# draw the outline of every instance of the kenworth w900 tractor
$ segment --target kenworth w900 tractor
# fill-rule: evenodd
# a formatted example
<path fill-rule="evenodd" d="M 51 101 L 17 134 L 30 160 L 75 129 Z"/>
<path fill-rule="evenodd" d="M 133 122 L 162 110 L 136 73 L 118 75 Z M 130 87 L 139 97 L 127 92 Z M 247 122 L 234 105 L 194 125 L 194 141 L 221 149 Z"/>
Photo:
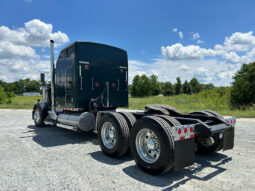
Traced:
<path fill-rule="evenodd" d="M 41 86 L 43 93 L 43 101 L 38 100 L 34 107 L 32 113 L 32 117 L 37 127 L 42 127 L 47 124 L 60 126 L 61 127 L 88 132 L 95 131 L 98 135 L 98 141 L 103 153 L 111 157 L 120 157 L 126 154 L 130 150 L 133 157 L 138 166 L 147 173 L 154 174 L 158 174 L 167 172 L 171 169 L 179 170 L 194 163 L 195 159 L 195 153 L 201 153 L 205 154 L 222 150 L 233 149 L 234 143 L 234 129 L 236 121 L 235 117 L 225 117 L 213 111 L 208 110 L 204 111 L 195 111 L 189 114 L 183 114 L 171 106 L 159 104 L 150 104 L 146 105 L 144 110 L 131 110 L 117 109 L 120 107 L 128 107 L 128 61 L 127 52 L 119 48 L 103 44 L 91 42 L 75 42 L 63 49 L 60 53 L 56 63 L 54 63 L 54 41 L 50 40 L 51 52 L 51 78 L 50 83 L 45 81 L 45 75 L 41 72 Z"/>

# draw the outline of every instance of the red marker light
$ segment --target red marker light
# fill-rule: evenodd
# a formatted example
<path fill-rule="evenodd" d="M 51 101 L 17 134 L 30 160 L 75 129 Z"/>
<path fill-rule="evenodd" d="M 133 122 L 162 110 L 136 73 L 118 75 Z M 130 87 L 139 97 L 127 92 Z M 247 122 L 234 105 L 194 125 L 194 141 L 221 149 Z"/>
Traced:
<path fill-rule="evenodd" d="M 87 70 L 90 68 L 88 67 L 90 66 L 86 65 L 83 67 Z"/>
<path fill-rule="evenodd" d="M 114 83 L 112 83 L 112 87 L 116 87 L 116 84 Z"/>
<path fill-rule="evenodd" d="M 181 134 L 181 128 L 178 129 L 178 134 Z"/>
<path fill-rule="evenodd" d="M 190 128 L 190 132 L 193 132 L 193 128 L 191 126 Z"/>
<path fill-rule="evenodd" d="M 96 87 L 99 87 L 99 83 L 97 81 L 95 84 Z"/>
<path fill-rule="evenodd" d="M 122 68 L 120 69 L 120 73 L 123 73 L 124 72 Z"/>
<path fill-rule="evenodd" d="M 184 131 L 184 133 L 187 133 L 187 128 L 185 128 Z"/>

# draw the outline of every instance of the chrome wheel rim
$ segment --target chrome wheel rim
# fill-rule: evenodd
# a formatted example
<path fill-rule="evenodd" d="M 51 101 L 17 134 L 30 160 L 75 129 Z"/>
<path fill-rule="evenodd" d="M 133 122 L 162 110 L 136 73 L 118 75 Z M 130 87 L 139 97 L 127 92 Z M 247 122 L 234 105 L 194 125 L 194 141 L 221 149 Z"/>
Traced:
<path fill-rule="evenodd" d="M 38 110 L 37 109 L 34 113 L 34 120 L 37 122 L 35 123 L 39 123 L 40 118 L 40 114 Z"/>
<path fill-rule="evenodd" d="M 151 130 L 146 128 L 145 129 L 141 129 L 138 133 L 136 137 L 136 149 L 138 153 L 138 154 L 142 160 L 148 163 L 153 163 L 157 161 L 160 155 L 160 145 L 159 140 L 155 133 Z"/>
<path fill-rule="evenodd" d="M 101 136 L 103 143 L 106 148 L 111 149 L 115 146 L 116 142 L 116 130 L 114 126 L 113 127 L 112 123 L 107 121 L 107 122 L 104 123 L 101 130 Z"/>

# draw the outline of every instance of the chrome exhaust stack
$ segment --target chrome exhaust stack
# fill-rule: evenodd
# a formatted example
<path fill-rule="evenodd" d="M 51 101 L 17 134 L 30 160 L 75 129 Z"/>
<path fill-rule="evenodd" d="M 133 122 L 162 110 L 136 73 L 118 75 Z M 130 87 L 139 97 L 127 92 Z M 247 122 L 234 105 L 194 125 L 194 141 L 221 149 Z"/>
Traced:
<path fill-rule="evenodd" d="M 51 103 L 52 111 L 54 111 L 55 105 L 55 71 L 54 56 L 54 41 L 52 40 L 50 40 L 50 56 L 51 72 Z"/>

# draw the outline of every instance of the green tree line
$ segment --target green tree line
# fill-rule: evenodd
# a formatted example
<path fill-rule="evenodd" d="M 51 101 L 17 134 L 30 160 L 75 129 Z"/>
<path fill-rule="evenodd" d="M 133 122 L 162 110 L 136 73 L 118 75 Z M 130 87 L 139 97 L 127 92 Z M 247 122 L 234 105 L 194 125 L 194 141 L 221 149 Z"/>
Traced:
<path fill-rule="evenodd" d="M 0 81 L 0 103 L 4 101 L 8 102 L 6 103 L 11 103 L 11 98 L 15 96 L 16 95 L 21 95 L 26 92 L 40 92 L 40 82 L 35 80 L 30 80 L 28 77 L 27 79 L 23 79 L 16 81 L 8 83 L 1 80 Z"/>
<path fill-rule="evenodd" d="M 165 96 L 170 96 L 182 94 L 197 94 L 203 91 L 215 89 L 223 94 L 229 95 L 230 91 L 229 101 L 230 107 L 235 108 L 246 108 L 255 105 L 255 62 L 247 64 L 243 64 L 240 70 L 236 72 L 236 73 L 233 77 L 233 82 L 229 88 L 216 88 L 212 83 L 206 84 L 202 84 L 195 78 L 193 78 L 189 81 L 185 80 L 183 84 L 179 76 L 176 79 L 176 83 L 171 83 L 170 81 L 164 82 L 159 82 L 158 77 L 154 74 L 148 77 L 145 74 L 140 76 L 136 75 L 133 79 L 132 83 L 129 87 L 129 91 L 132 97 L 141 97 L 156 96 L 161 94 Z"/>
<path fill-rule="evenodd" d="M 189 81 L 186 80 L 184 83 L 182 83 L 180 77 L 175 78 L 177 82 L 174 84 L 168 81 L 166 82 L 159 82 L 157 76 L 153 74 L 153 75 L 149 76 L 148 78 L 145 74 L 140 76 L 136 75 L 133 79 L 132 85 L 129 86 L 130 93 L 132 97 L 141 97 L 156 96 L 161 94 L 165 96 L 169 96 L 183 94 L 196 94 L 202 91 L 202 90 L 206 90 L 213 89 L 214 85 L 210 83 L 211 84 L 202 84 L 195 78 L 193 78 Z"/>

